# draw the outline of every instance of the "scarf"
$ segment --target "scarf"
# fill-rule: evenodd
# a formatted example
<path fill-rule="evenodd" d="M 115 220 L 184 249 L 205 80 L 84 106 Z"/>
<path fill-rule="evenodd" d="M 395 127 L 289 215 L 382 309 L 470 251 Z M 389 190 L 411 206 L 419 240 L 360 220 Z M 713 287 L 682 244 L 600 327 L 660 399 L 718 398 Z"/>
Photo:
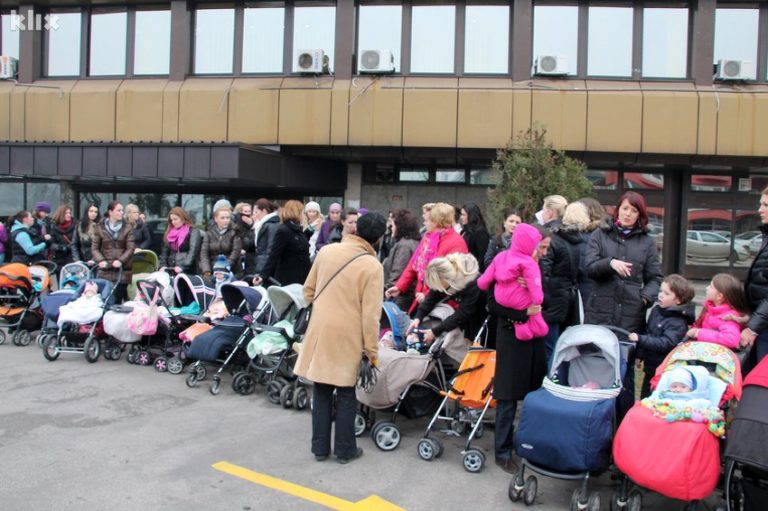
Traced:
<path fill-rule="evenodd" d="M 117 240 L 123 225 L 123 221 L 113 225 L 107 218 L 104 223 L 107 232 L 113 240 Z"/>
<path fill-rule="evenodd" d="M 430 261 L 432 261 L 437 255 L 438 247 L 440 239 L 448 231 L 446 229 L 425 233 L 420 246 L 418 250 L 417 255 L 414 259 L 413 268 L 417 273 L 418 277 L 418 282 L 423 283 L 425 278 L 426 269 Z"/>
<path fill-rule="evenodd" d="M 57 225 L 62 232 L 64 232 L 68 231 L 71 227 L 74 221 L 70 220 L 69 221 L 65 221 Z"/>
<path fill-rule="evenodd" d="M 626 228 L 621 225 L 619 221 L 616 221 L 615 224 L 620 236 L 625 239 L 637 228 L 637 224 L 633 225 L 632 227 Z"/>
<path fill-rule="evenodd" d="M 186 224 L 179 228 L 173 227 L 169 230 L 167 234 L 167 240 L 169 244 L 171 251 L 175 252 L 179 252 L 182 245 L 186 239 L 189 234 L 190 230 L 190 225 Z"/>

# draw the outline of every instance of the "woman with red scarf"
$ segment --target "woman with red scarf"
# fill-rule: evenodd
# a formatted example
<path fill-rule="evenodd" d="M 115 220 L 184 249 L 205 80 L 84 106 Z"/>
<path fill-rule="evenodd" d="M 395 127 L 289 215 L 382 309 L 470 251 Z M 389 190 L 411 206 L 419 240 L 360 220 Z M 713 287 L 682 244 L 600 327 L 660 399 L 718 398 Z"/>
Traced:
<path fill-rule="evenodd" d="M 385 294 L 386 298 L 392 298 L 408 291 L 414 281 L 416 282 L 415 293 L 415 298 L 409 309 L 409 313 L 415 310 L 416 306 L 422 302 L 429 290 L 425 282 L 426 269 L 430 261 L 438 257 L 442 257 L 451 253 L 468 253 L 468 249 L 464 240 L 454 229 L 455 210 L 451 205 L 444 203 L 436 203 L 424 216 L 426 231 L 406 268 L 394 286 L 386 290 Z"/>
<path fill-rule="evenodd" d="M 200 230 L 195 228 L 192 220 L 188 213 L 181 207 L 174 207 L 169 212 L 167 229 L 163 239 L 163 245 L 159 260 L 159 264 L 163 270 L 167 268 L 172 269 L 175 273 L 196 274 L 197 261 L 200 251 L 202 236 Z"/>
<path fill-rule="evenodd" d="M 51 233 L 51 254 L 53 262 L 60 268 L 65 265 L 73 262 L 72 245 L 75 238 L 76 221 L 73 219 L 72 210 L 68 205 L 65 204 L 58 207 L 52 217 Z"/>

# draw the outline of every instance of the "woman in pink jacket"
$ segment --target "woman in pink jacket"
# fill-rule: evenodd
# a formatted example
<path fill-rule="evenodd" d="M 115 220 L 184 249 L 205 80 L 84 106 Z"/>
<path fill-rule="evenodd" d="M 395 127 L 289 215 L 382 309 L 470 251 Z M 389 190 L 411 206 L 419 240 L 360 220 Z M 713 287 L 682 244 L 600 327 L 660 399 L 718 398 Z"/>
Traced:
<path fill-rule="evenodd" d="M 710 342 L 734 349 L 738 348 L 739 344 L 742 324 L 746 321 L 749 308 L 744 293 L 742 284 L 730 274 L 721 273 L 714 276 L 711 282 L 706 289 L 706 298 L 701 314 L 687 334 L 687 337 L 700 341 Z"/>

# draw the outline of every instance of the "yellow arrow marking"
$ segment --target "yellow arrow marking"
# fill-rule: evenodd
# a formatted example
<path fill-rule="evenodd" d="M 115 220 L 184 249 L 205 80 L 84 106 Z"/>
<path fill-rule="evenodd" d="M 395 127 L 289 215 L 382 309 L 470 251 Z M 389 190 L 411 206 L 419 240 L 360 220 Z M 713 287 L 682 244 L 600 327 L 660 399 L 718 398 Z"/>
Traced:
<path fill-rule="evenodd" d="M 405 511 L 404 509 L 382 499 L 376 495 L 372 495 L 358 502 L 352 502 L 327 494 L 263 474 L 223 461 L 212 465 L 213 468 L 244 480 L 251 482 L 312 502 L 337 511 Z"/>

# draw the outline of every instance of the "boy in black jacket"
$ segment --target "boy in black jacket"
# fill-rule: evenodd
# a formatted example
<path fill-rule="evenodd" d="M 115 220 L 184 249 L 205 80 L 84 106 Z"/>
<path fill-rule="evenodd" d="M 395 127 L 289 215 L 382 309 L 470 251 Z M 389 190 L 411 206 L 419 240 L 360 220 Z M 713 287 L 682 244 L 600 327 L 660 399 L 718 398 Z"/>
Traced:
<path fill-rule="evenodd" d="M 657 305 L 653 307 L 647 322 L 646 333 L 639 335 L 633 332 L 629 336 L 629 340 L 637 343 L 636 358 L 644 361 L 644 377 L 641 389 L 641 399 L 650 395 L 650 381 L 657 369 L 664 359 L 684 338 L 689 327 L 695 321 L 695 308 L 692 302 L 695 294 L 693 287 L 685 278 L 677 274 L 671 274 L 663 280 L 660 288 Z"/>

